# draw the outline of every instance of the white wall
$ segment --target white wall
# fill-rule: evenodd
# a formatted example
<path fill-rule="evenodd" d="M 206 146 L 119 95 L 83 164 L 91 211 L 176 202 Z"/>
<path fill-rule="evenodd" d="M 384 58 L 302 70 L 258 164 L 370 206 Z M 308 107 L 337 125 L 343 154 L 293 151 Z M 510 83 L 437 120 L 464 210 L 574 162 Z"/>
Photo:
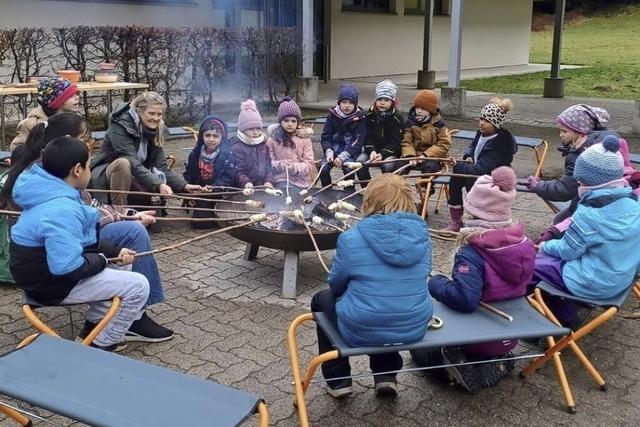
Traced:
<path fill-rule="evenodd" d="M 65 27 L 79 25 L 95 26 L 106 25 L 124 26 L 129 25 L 154 26 L 209 26 L 223 18 L 215 19 L 211 0 L 196 0 L 194 5 L 149 5 L 102 2 L 86 2 L 51 0 L 0 0 L 0 28 L 10 28 L 35 26 L 52 27 Z"/>
<path fill-rule="evenodd" d="M 332 1 L 331 20 L 331 68 L 330 75 L 332 79 L 355 77 L 414 73 L 422 67 L 423 31 L 424 17 L 419 15 L 404 15 L 404 0 L 395 0 L 397 14 L 346 12 L 341 12 L 341 1 Z M 529 56 L 529 42 L 532 12 L 532 0 L 464 0 L 462 68 L 469 69 L 528 64 Z M 432 69 L 439 71 L 447 70 L 450 27 L 450 18 L 446 16 L 433 16 Z"/>

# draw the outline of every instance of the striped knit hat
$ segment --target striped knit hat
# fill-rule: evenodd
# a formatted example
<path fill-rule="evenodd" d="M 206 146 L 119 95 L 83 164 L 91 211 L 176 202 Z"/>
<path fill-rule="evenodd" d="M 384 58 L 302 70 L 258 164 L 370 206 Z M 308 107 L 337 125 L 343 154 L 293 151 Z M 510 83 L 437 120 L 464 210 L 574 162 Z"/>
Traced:
<path fill-rule="evenodd" d="M 395 102 L 397 95 L 397 86 L 390 80 L 387 79 L 380 82 L 376 85 L 375 91 L 375 95 L 376 99 L 385 98 Z"/>

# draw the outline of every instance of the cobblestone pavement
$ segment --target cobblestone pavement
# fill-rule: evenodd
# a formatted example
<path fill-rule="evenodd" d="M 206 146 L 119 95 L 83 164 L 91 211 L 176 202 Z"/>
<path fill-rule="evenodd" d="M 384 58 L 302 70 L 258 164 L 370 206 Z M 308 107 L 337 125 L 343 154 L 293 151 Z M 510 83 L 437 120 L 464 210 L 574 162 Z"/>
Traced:
<path fill-rule="evenodd" d="M 167 296 L 167 301 L 152 308 L 152 316 L 161 323 L 175 330 L 177 336 L 169 342 L 149 345 L 134 343 L 124 352 L 126 356 L 252 392 L 266 399 L 273 424 L 279 426 L 294 426 L 298 424 L 292 403 L 293 391 L 285 337 L 287 328 L 292 319 L 307 310 L 312 295 L 325 287 L 326 276 L 313 253 L 303 253 L 300 258 L 297 299 L 288 300 L 280 297 L 283 253 L 262 248 L 256 261 L 243 260 L 244 243 L 222 234 L 158 256 Z M 516 372 L 496 387 L 472 396 L 421 373 L 399 374 L 400 396 L 394 401 L 374 397 L 372 377 L 356 379 L 354 396 L 341 401 L 335 401 L 325 393 L 322 384 L 313 384 L 308 394 L 309 413 L 313 423 L 318 426 L 529 425 L 559 424 L 568 425 L 636 425 L 640 416 L 640 322 L 617 317 L 585 342 L 583 347 L 607 380 L 610 387 L 606 393 L 598 390 L 592 381 L 570 352 L 565 353 L 565 365 L 578 405 L 578 413 L 570 416 L 564 409 L 563 398 L 552 367 L 548 366 L 526 380 L 519 379 Z M 19 305 L 20 295 L 16 289 L 1 287 L 0 292 L 0 351 L 9 351 L 23 338 L 34 331 L 24 321 Z M 525 221 L 530 236 L 536 236 L 552 218 L 546 206 L 532 195 L 518 195 L 514 216 Z M 151 236 L 157 248 L 198 235 L 186 225 L 171 224 Z M 434 270 L 445 271 L 449 269 L 453 245 L 434 240 L 433 258 Z M 306 363 L 316 351 L 314 329 L 302 328 L 300 337 L 301 357 Z M 42 316 L 68 338 L 70 333 L 66 312 L 51 308 Z M 184 157 L 189 142 L 171 142 L 166 149 Z M 354 373 L 369 371 L 367 359 L 360 357 L 352 362 Z M 440 228 L 448 218 L 442 213 L 429 218 L 430 227 Z M 521 174 L 531 166 L 521 155 L 515 165 Z M 69 425 L 69 421 L 34 408 L 58 424 Z M 82 323 L 82 312 L 76 311 L 74 319 L 77 332 Z M 322 253 L 327 264 L 332 260 L 332 250 Z M 637 302 L 629 301 L 624 311 L 632 310 Z M 215 420 L 203 420 L 203 425 L 215 425 Z M 412 367 L 411 359 L 405 358 L 405 366 Z M 6 420 L 0 419 L 0 425 L 10 425 Z"/>

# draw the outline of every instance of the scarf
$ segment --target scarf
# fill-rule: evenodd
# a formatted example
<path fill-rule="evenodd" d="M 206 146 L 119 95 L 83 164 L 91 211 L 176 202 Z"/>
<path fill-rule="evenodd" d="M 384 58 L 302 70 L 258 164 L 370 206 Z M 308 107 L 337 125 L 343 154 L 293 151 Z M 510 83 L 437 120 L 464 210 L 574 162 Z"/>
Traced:
<path fill-rule="evenodd" d="M 259 136 L 260 137 L 255 138 L 251 138 L 242 132 L 238 130 L 236 135 L 239 140 L 245 144 L 250 146 L 257 145 L 261 144 L 265 139 L 265 135 L 264 133 Z"/>
<path fill-rule="evenodd" d="M 359 108 L 359 107 L 354 108 L 353 112 L 349 114 L 346 113 L 342 111 L 338 104 L 332 110 L 337 116 L 343 119 L 351 117 L 357 113 Z"/>
<path fill-rule="evenodd" d="M 211 153 L 206 153 L 206 147 L 203 145 L 201 148 L 199 160 L 199 167 L 201 179 L 203 182 L 207 182 L 213 179 L 215 173 L 214 164 L 215 160 L 220 152 L 219 148 L 215 150 Z"/>
<path fill-rule="evenodd" d="M 620 188 L 628 186 L 630 184 L 623 178 L 621 178 L 616 180 L 608 182 L 595 186 L 580 186 L 578 189 L 578 194 L 580 198 L 581 198 L 590 191 L 599 189 Z"/>
<path fill-rule="evenodd" d="M 423 118 L 418 117 L 420 116 L 415 115 L 415 121 L 417 124 L 421 124 L 421 125 L 430 121 L 432 117 L 431 113 L 429 113 Z"/>

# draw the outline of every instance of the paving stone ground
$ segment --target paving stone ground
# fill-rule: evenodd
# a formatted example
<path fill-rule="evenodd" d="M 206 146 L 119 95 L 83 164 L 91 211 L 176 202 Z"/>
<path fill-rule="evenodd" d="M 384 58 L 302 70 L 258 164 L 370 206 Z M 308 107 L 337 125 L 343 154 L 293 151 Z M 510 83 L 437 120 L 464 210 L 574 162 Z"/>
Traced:
<path fill-rule="evenodd" d="M 149 345 L 134 343 L 124 352 L 126 356 L 252 392 L 266 399 L 273 425 L 294 427 L 299 421 L 292 405 L 293 389 L 286 344 L 286 331 L 291 320 L 308 310 L 311 295 L 326 287 L 325 274 L 313 253 L 303 253 L 300 258 L 297 299 L 281 299 L 282 252 L 261 248 L 256 262 L 242 259 L 245 244 L 223 233 L 158 256 L 168 300 L 151 308 L 153 318 L 176 331 L 176 337 L 169 342 Z M 608 392 L 600 392 L 570 352 L 564 354 L 565 365 L 578 405 L 578 413 L 572 416 L 565 411 L 561 392 L 552 365 L 526 380 L 519 379 L 516 372 L 496 387 L 472 396 L 419 372 L 399 374 L 400 396 L 394 401 L 374 397 L 372 377 L 356 379 L 354 396 L 341 401 L 334 400 L 325 393 L 322 384 L 313 384 L 308 394 L 309 413 L 314 426 L 347 426 L 498 425 L 637 425 L 640 414 L 640 322 L 618 317 L 584 342 L 583 348 L 609 382 Z M 23 319 L 20 308 L 20 294 L 16 289 L 1 287 L 0 292 L 0 352 L 10 351 L 21 339 L 34 332 Z M 519 193 L 514 212 L 515 217 L 526 222 L 529 236 L 537 236 L 553 216 L 543 203 L 534 196 Z M 157 248 L 199 235 L 185 224 L 172 223 L 151 236 Z M 433 270 L 445 271 L 449 269 L 454 248 L 451 243 L 433 241 Z M 44 319 L 66 336 L 70 336 L 69 322 L 65 310 L 53 309 L 44 312 Z M 306 326 L 300 333 L 301 357 L 306 363 L 316 352 L 314 329 Z M 182 158 L 187 154 L 188 141 L 173 141 L 166 149 Z M 520 152 L 515 165 L 520 175 L 525 175 L 534 165 Z M 62 425 L 80 425 L 37 409 L 22 405 Z M 358 357 L 352 363 L 354 373 L 369 371 L 367 358 Z M 429 226 L 436 228 L 444 226 L 448 216 L 442 213 L 429 217 Z M 74 312 L 76 331 L 83 324 L 82 311 Z M 561 163 L 553 151 L 549 167 L 557 169 Z M 325 251 L 322 257 L 330 264 L 334 251 Z M 629 301 L 623 312 L 634 309 L 637 301 Z M 215 420 L 203 420 L 202 425 L 215 425 Z M 405 366 L 414 367 L 409 358 L 405 357 Z M 4 419 L 0 418 L 0 425 L 11 425 Z"/>

